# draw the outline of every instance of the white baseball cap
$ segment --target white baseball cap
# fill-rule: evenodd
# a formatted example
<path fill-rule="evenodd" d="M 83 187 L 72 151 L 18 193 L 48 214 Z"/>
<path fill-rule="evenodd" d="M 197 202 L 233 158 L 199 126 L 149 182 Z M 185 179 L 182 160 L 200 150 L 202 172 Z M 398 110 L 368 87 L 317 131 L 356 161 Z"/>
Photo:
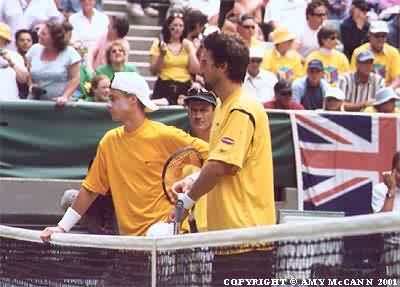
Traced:
<path fill-rule="evenodd" d="M 112 81 L 111 85 L 111 89 L 114 89 L 122 91 L 130 95 L 136 96 L 146 108 L 152 111 L 158 110 L 158 106 L 151 101 L 150 96 L 150 89 L 145 79 L 136 72 L 116 72 Z"/>
<path fill-rule="evenodd" d="M 369 32 L 374 34 L 375 33 L 389 33 L 389 30 L 387 22 L 379 20 L 377 21 L 371 21 L 370 23 L 370 27 Z"/>
<path fill-rule="evenodd" d="M 334 98 L 338 100 L 343 101 L 345 100 L 345 95 L 343 91 L 339 88 L 335 87 L 329 87 L 326 92 L 325 97 L 326 98 Z"/>
<path fill-rule="evenodd" d="M 264 58 L 265 50 L 263 47 L 251 47 L 249 50 L 249 54 L 250 58 L 258 58 L 262 59 Z"/>

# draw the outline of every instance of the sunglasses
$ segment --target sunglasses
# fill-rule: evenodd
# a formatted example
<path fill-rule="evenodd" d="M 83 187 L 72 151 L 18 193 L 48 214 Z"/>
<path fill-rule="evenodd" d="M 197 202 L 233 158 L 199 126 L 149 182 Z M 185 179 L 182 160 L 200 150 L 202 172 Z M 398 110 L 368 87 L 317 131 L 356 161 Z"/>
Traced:
<path fill-rule="evenodd" d="M 197 95 L 202 95 L 210 97 L 216 97 L 214 93 L 203 88 L 192 88 L 187 91 L 187 96 L 189 97 Z"/>
<path fill-rule="evenodd" d="M 250 30 L 248 29 L 255 30 L 255 25 L 241 25 L 244 29 L 247 29 Z"/>
<path fill-rule="evenodd" d="M 122 49 L 113 49 L 112 48 L 111 53 L 114 53 L 112 54 L 119 52 L 123 53 L 125 51 Z"/>
<path fill-rule="evenodd" d="M 387 34 L 385 33 L 376 33 L 371 35 L 373 35 L 373 37 L 378 38 L 387 38 Z"/>
<path fill-rule="evenodd" d="M 285 97 L 292 96 L 292 92 L 290 91 L 283 91 L 278 93 L 280 94 L 278 95 Z"/>
<path fill-rule="evenodd" d="M 262 59 L 258 58 L 250 58 L 250 62 L 255 63 L 261 63 L 262 61 Z"/>
<path fill-rule="evenodd" d="M 337 37 L 336 36 L 332 36 L 327 39 L 333 40 L 337 40 Z"/>
<path fill-rule="evenodd" d="M 311 15 L 318 17 L 324 17 L 328 15 L 325 13 L 314 13 Z"/>
<path fill-rule="evenodd" d="M 183 18 L 184 17 L 183 13 L 174 13 L 173 12 L 172 17 L 177 18 Z"/>

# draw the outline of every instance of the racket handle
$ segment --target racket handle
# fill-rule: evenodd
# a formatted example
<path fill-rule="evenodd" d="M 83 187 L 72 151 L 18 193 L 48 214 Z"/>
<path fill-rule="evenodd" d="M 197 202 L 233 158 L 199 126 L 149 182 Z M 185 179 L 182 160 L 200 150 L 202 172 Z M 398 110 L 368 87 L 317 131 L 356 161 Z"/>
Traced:
<path fill-rule="evenodd" d="M 180 233 L 180 225 L 181 225 L 184 213 L 184 205 L 183 201 L 178 199 L 176 202 L 175 207 L 175 214 L 174 231 L 174 235 L 176 235 Z"/>
<path fill-rule="evenodd" d="M 196 220 L 192 214 L 192 213 L 190 210 L 188 220 L 191 234 L 192 233 L 198 233 L 198 230 Z"/>

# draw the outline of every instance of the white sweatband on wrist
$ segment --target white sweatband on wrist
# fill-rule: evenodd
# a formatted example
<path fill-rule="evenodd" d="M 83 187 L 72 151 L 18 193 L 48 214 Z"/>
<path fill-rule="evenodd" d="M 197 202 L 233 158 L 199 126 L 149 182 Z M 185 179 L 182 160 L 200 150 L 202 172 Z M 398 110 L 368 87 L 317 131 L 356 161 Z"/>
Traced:
<path fill-rule="evenodd" d="M 178 200 L 181 200 L 183 203 L 183 207 L 186 209 L 191 209 L 195 203 L 195 201 L 190 198 L 186 193 L 179 193 L 178 196 Z"/>
<path fill-rule="evenodd" d="M 75 211 L 72 207 L 69 207 L 63 217 L 58 224 L 58 226 L 62 228 L 65 232 L 69 232 L 76 223 L 81 219 L 81 215 Z"/>
<path fill-rule="evenodd" d="M 196 172 L 187 176 L 186 178 L 190 179 L 194 182 L 196 181 L 200 174 L 200 171 L 199 171 L 197 172 Z"/>

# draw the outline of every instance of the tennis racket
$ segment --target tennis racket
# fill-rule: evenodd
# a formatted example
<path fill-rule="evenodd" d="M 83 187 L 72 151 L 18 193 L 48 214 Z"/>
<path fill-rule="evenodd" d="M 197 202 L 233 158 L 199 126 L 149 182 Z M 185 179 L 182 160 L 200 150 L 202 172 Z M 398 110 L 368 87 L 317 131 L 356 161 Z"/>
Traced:
<path fill-rule="evenodd" d="M 164 165 L 162 173 L 162 185 L 165 195 L 169 202 L 174 203 L 172 189 L 172 185 L 176 182 L 193 173 L 197 171 L 202 167 L 203 161 L 200 154 L 197 150 L 192 147 L 186 147 L 188 148 L 179 149 L 168 158 Z M 179 227 L 182 219 L 183 213 L 183 209 L 182 202 L 177 201 L 175 204 L 176 209 L 175 224 L 175 234 L 179 233 Z M 189 210 L 189 223 L 191 232 L 197 232 L 197 228 L 195 220 L 193 216 Z"/>

